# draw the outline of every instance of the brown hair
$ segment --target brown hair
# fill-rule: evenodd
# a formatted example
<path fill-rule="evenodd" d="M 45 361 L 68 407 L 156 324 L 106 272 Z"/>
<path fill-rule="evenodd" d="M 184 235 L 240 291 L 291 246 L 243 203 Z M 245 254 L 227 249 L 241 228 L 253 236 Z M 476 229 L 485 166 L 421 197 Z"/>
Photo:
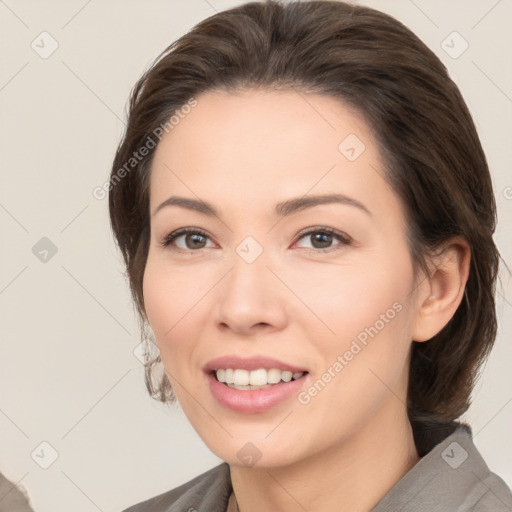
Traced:
<path fill-rule="evenodd" d="M 497 330 L 494 295 L 500 256 L 492 238 L 496 223 L 496 207 L 487 162 L 471 116 L 459 91 L 439 59 L 409 29 L 392 17 L 371 8 L 335 1 L 268 2 L 251 2 L 216 14 L 203 21 L 168 47 L 142 76 L 132 91 L 127 128 L 114 158 L 111 179 L 156 130 L 192 98 L 207 90 L 222 89 L 233 92 L 253 88 L 301 90 L 329 96 L 355 108 L 374 131 L 387 172 L 386 177 L 401 200 L 409 223 L 407 233 L 415 271 L 421 267 L 428 274 L 426 258 L 440 248 L 451 236 L 462 235 L 471 247 L 470 273 L 462 303 L 446 326 L 427 343 L 413 342 L 408 393 L 408 413 L 413 427 L 452 422 L 468 409 L 478 370 L 492 348 Z M 111 183 L 109 202 L 112 228 L 125 261 L 134 301 L 142 320 L 145 316 L 142 286 L 150 235 L 149 208 L 149 178 L 153 151 L 122 179 Z M 166 375 L 156 385 L 150 376 L 154 361 L 147 361 L 146 384 L 152 396 L 163 401 L 173 400 L 174 396 Z"/>

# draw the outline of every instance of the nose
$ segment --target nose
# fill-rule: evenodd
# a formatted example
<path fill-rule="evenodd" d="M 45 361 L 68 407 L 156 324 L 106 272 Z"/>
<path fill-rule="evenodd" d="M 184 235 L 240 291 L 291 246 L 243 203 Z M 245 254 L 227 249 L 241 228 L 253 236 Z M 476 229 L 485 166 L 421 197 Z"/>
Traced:
<path fill-rule="evenodd" d="M 283 329 L 287 322 L 287 303 L 286 290 L 276 277 L 276 272 L 264 254 L 250 264 L 237 255 L 233 259 L 233 263 L 230 270 L 216 289 L 215 304 L 215 322 L 218 328 L 225 331 L 229 330 L 236 334 L 247 336 L 254 333 L 269 332 Z"/>

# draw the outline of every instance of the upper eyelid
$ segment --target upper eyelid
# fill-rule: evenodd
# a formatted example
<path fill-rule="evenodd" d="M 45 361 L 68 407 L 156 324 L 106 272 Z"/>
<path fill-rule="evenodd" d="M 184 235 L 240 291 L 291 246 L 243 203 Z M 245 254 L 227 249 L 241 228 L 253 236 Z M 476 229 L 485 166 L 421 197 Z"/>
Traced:
<path fill-rule="evenodd" d="M 305 228 L 298 233 L 297 237 L 301 238 L 304 236 L 309 235 L 313 233 L 320 232 L 326 232 L 333 235 L 349 239 L 351 237 L 343 232 L 326 226 L 313 226 L 311 227 Z"/>
<path fill-rule="evenodd" d="M 175 240 L 180 237 L 191 233 L 194 234 L 199 234 L 206 237 L 213 241 L 213 237 L 212 237 L 204 230 L 200 228 L 190 227 L 184 228 L 179 228 L 171 232 L 164 236 L 162 242 L 159 243 L 162 245 L 166 245 L 166 242 L 170 239 L 169 244 Z M 171 239 L 172 236 L 172 241 Z"/>
<path fill-rule="evenodd" d="M 302 231 L 298 233 L 297 237 L 297 241 L 301 240 L 303 237 L 308 236 L 314 233 L 319 232 L 325 232 L 331 235 L 337 239 L 343 244 L 348 245 L 353 245 L 354 241 L 352 237 L 345 233 L 332 228 L 324 227 L 314 227 L 310 228 L 306 228 Z M 322 251 L 322 249 L 316 249 L 314 248 L 311 250 Z"/>

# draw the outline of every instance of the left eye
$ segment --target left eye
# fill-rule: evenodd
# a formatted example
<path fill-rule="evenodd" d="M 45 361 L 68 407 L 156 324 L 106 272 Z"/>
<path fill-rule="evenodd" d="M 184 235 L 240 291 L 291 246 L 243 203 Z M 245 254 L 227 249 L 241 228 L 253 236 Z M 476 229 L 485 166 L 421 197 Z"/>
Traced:
<path fill-rule="evenodd" d="M 305 248 L 309 248 L 323 250 L 332 248 L 333 241 L 338 240 L 340 243 L 336 245 L 349 245 L 351 241 L 348 237 L 331 229 L 323 228 L 321 229 L 317 228 L 301 233 L 299 240 L 310 238 L 311 246 Z"/>

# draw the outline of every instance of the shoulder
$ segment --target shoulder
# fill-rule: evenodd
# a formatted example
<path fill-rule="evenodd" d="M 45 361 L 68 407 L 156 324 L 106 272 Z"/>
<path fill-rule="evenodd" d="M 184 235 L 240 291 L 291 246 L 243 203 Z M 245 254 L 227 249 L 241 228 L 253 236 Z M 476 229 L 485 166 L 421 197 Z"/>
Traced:
<path fill-rule="evenodd" d="M 473 507 L 468 510 L 468 512 L 512 512 L 512 494 L 509 488 L 503 479 L 493 472 L 489 472 L 487 477 L 479 482 L 483 487 L 480 495 Z"/>
<path fill-rule="evenodd" d="M 203 473 L 191 480 L 175 488 L 124 510 L 123 512 L 196 512 L 199 510 L 207 510 L 213 512 L 225 512 L 231 491 L 231 483 L 230 478 L 229 465 L 225 462 Z"/>
<path fill-rule="evenodd" d="M 0 472 L 0 512 L 10 512 L 14 511 L 21 512 L 33 512 L 33 510 L 29 504 L 28 498 L 24 490 L 21 486 L 18 486 L 9 480 Z"/>
<path fill-rule="evenodd" d="M 440 452 L 440 447 L 435 447 L 443 460 L 449 467 L 444 466 L 443 477 L 450 482 L 450 486 L 458 487 L 461 503 L 461 510 L 469 512 L 512 512 L 512 492 L 504 480 L 495 473 L 491 471 L 480 453 L 474 444 L 471 427 L 467 424 L 461 423 L 453 435 L 447 438 L 444 450 Z"/>
<path fill-rule="evenodd" d="M 504 480 L 490 470 L 473 442 L 471 428 L 467 424 L 459 423 L 453 432 L 439 442 L 439 437 L 435 436 L 428 442 L 430 450 L 383 498 L 371 512 L 388 512 L 398 510 L 405 512 L 431 511 L 442 512 L 512 512 L 512 493 Z"/>

